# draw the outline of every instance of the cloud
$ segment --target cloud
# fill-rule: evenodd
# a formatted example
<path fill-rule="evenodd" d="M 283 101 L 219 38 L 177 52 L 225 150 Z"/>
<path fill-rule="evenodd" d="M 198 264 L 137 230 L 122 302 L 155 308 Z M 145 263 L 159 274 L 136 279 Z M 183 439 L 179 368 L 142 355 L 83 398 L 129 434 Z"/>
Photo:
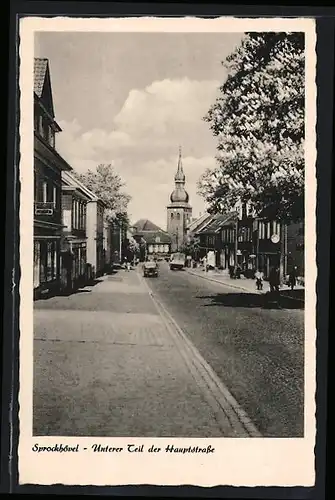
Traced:
<path fill-rule="evenodd" d="M 200 176 L 207 168 L 215 165 L 215 142 L 207 124 L 202 119 L 217 95 L 218 82 L 210 80 L 198 81 L 185 78 L 178 80 L 167 80 L 156 81 L 145 88 L 131 90 L 118 114 L 111 121 L 111 130 L 98 129 L 84 130 L 77 120 L 70 122 L 59 122 L 63 130 L 57 138 L 57 148 L 67 161 L 80 173 L 90 169 L 95 169 L 99 163 L 113 163 L 116 170 L 126 184 L 127 191 L 132 197 L 130 209 L 132 219 L 153 218 L 156 223 L 165 227 L 166 207 L 173 187 L 178 158 L 178 147 L 181 143 L 184 157 L 183 162 L 190 199 L 195 215 L 204 210 L 203 200 L 196 194 L 196 184 Z"/>
<path fill-rule="evenodd" d="M 198 81 L 185 78 L 178 80 L 168 80 L 156 81 L 142 90 L 135 89 L 131 90 L 122 108 L 115 118 L 114 122 L 118 130 L 122 131 L 130 136 L 134 145 L 149 144 L 156 149 L 172 143 L 189 142 L 199 138 L 200 132 L 209 134 L 208 125 L 203 122 L 203 117 L 216 98 L 219 82 L 211 80 Z"/>
<path fill-rule="evenodd" d="M 134 89 L 130 91 L 120 111 L 111 121 L 111 130 L 95 129 L 84 131 L 77 121 L 59 123 L 64 131 L 59 135 L 58 142 L 60 152 L 66 156 L 88 158 L 97 162 L 110 161 L 115 157 L 136 156 L 159 158 L 171 153 L 172 149 L 177 150 L 179 144 L 183 145 L 183 150 L 188 154 L 201 157 L 206 151 L 213 150 L 214 142 L 207 123 L 203 122 L 203 117 L 216 98 L 219 82 L 212 80 L 197 81 L 185 78 L 178 80 L 171 80 L 167 79 L 155 82 L 143 89 Z"/>

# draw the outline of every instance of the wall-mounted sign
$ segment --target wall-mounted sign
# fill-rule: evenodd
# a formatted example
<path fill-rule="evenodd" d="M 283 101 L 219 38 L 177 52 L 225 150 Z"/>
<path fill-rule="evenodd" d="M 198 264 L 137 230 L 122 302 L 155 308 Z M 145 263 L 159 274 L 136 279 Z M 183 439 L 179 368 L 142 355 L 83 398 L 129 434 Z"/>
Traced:
<path fill-rule="evenodd" d="M 280 238 L 278 234 L 272 234 L 271 239 L 272 243 L 276 244 L 277 243 L 280 241 Z"/>
<path fill-rule="evenodd" d="M 35 215 L 38 215 L 49 216 L 53 215 L 53 209 L 49 208 L 35 208 Z"/>

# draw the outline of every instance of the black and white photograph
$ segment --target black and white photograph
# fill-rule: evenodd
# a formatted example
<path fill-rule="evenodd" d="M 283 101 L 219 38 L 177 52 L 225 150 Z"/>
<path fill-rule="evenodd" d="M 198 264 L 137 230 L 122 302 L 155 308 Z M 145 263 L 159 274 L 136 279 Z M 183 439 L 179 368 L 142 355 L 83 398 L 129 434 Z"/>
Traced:
<path fill-rule="evenodd" d="M 36 20 L 21 48 L 22 127 L 21 132 L 21 244 L 25 254 L 22 272 L 21 302 L 28 312 L 25 321 L 26 334 L 21 330 L 21 349 L 31 353 L 21 359 L 21 377 L 25 377 L 25 404 L 20 402 L 22 442 L 30 435 L 31 451 L 21 451 L 25 461 L 63 460 L 65 478 L 72 461 L 90 451 L 90 460 L 120 460 L 118 474 L 129 458 L 131 468 L 144 461 L 174 458 L 176 468 L 182 468 L 181 455 L 201 483 L 209 470 L 228 446 L 233 447 L 232 464 L 244 460 L 243 446 L 266 446 L 254 460 L 264 460 L 264 476 L 272 485 L 277 461 L 290 460 L 284 450 L 268 473 L 266 458 L 276 437 L 274 447 L 297 446 L 305 461 L 283 473 L 283 482 L 313 480 L 314 413 L 315 285 L 315 73 L 313 20 L 278 20 L 272 29 L 270 21 L 224 19 L 222 27 L 192 28 L 192 19 L 180 19 L 173 31 L 173 19 L 160 20 L 166 27 L 150 29 L 150 19 L 133 19 L 121 30 L 122 18 L 108 29 L 97 21 L 56 18 Z M 147 453 L 149 445 L 157 446 L 156 457 Z"/>

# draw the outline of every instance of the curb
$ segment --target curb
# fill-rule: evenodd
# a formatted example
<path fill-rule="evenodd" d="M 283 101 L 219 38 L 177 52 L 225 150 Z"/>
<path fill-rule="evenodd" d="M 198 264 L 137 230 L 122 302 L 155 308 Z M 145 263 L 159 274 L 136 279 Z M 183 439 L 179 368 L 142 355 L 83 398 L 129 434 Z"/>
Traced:
<path fill-rule="evenodd" d="M 223 286 L 234 288 L 249 293 L 253 293 L 261 295 L 265 295 L 266 293 L 265 291 L 261 291 L 255 290 L 253 292 L 246 288 L 233 284 L 223 282 L 217 279 L 206 276 L 203 276 L 199 274 L 186 269 L 186 273 L 187 272 L 192 275 L 209 281 L 217 283 Z M 296 301 L 301 303 L 305 303 L 305 301 L 301 299 L 293 297 L 283 295 L 282 297 L 288 300 Z"/>
<path fill-rule="evenodd" d="M 151 298 L 158 312 L 171 336 L 197 384 L 214 413 L 217 421 L 227 437 L 263 437 L 248 416 L 196 348 L 188 338 L 173 318 L 159 299 L 153 293 L 149 286 L 138 273 L 139 280 L 146 287 Z M 227 426 L 231 430 L 227 436 Z"/>
<path fill-rule="evenodd" d="M 199 274 L 189 270 L 186 270 L 188 273 L 194 276 L 210 281 L 220 284 L 220 285 L 229 287 L 244 291 L 249 293 L 253 293 L 248 289 L 244 287 L 233 284 L 227 283 L 225 283 L 217 279 L 207 276 L 203 276 Z M 261 295 L 267 293 L 263 291 L 254 290 L 256 291 L 252 292 Z"/>

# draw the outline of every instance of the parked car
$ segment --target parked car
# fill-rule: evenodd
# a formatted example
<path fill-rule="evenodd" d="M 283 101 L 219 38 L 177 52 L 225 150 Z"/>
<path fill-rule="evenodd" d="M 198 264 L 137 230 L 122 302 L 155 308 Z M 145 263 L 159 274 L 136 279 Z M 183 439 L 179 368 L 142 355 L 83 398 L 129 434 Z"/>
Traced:
<path fill-rule="evenodd" d="M 154 277 L 158 277 L 158 266 L 157 262 L 153 261 L 145 261 L 143 265 L 143 275 L 144 277 L 148 277 L 152 276 Z"/>
<path fill-rule="evenodd" d="M 186 258 L 185 254 L 181 253 L 175 253 L 171 255 L 170 262 L 170 270 L 181 269 L 183 269 L 185 266 Z"/>

